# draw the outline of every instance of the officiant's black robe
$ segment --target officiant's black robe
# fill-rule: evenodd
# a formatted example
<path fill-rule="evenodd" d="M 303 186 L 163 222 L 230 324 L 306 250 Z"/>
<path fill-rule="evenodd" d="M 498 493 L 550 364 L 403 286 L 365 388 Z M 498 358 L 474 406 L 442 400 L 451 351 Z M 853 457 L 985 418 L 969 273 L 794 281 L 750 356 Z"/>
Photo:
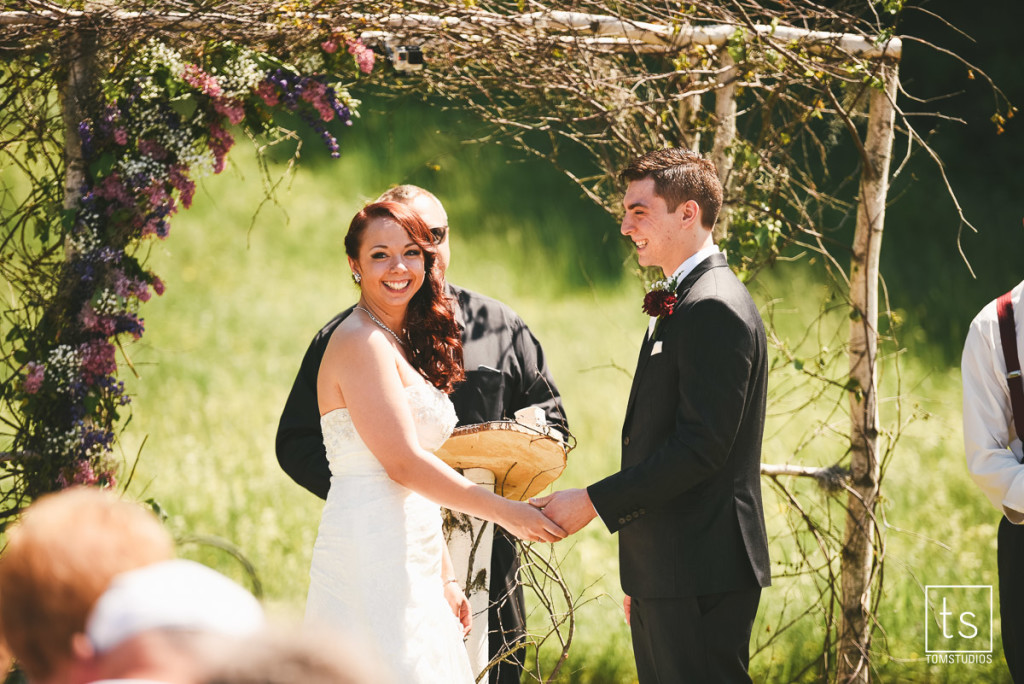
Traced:
<path fill-rule="evenodd" d="M 528 406 L 541 406 L 549 423 L 567 432 L 567 423 L 560 396 L 548 370 L 541 345 L 516 313 L 497 300 L 448 284 L 448 290 L 458 304 L 456 315 L 462 327 L 464 363 L 467 377 L 451 395 L 460 426 L 512 418 L 515 411 Z M 330 483 L 330 472 L 320 426 L 316 387 L 318 370 L 331 335 L 336 328 L 351 312 L 351 307 L 332 319 L 316 335 L 307 350 L 281 416 L 276 439 L 276 453 L 280 465 L 293 480 L 320 498 L 326 498 Z M 491 628 L 489 652 L 492 658 L 506 644 L 514 643 L 525 635 L 525 611 L 522 589 L 516 579 L 519 563 L 514 541 L 506 532 L 496 526 L 492 554 L 490 582 Z M 520 665 L 491 669 L 491 683 L 519 682 Z"/>

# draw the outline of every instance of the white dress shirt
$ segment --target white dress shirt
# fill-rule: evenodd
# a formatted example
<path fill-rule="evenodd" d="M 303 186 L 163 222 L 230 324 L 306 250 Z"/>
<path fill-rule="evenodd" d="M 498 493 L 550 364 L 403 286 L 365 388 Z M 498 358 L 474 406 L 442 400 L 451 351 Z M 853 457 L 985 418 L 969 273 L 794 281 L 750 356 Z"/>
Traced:
<path fill-rule="evenodd" d="M 962 356 L 963 414 L 963 428 L 967 466 L 972 478 L 993 504 L 1014 524 L 1024 523 L 1024 467 L 1022 463 L 1022 442 L 1015 429 L 1006 375 L 1007 371 L 1001 343 L 996 303 L 992 301 L 980 311 L 970 325 Z M 1018 354 L 1024 352 L 1024 281 L 1012 289 L 1012 298 Z"/>

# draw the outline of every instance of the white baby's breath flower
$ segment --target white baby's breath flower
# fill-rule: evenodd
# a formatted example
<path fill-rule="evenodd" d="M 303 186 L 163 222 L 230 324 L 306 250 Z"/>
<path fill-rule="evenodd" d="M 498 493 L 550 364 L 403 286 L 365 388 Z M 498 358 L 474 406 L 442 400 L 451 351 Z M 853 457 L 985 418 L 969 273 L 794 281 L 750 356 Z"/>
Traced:
<path fill-rule="evenodd" d="M 254 58 L 255 53 L 249 49 L 243 49 L 237 56 L 227 62 L 219 74 L 218 79 L 225 97 L 232 98 L 240 97 L 251 93 L 265 77 L 265 73 L 259 66 Z"/>
<path fill-rule="evenodd" d="M 314 52 L 305 54 L 299 58 L 296 67 L 301 74 L 318 74 L 323 72 L 325 68 L 323 57 L 319 52 Z"/>
<path fill-rule="evenodd" d="M 90 227 L 79 230 L 69 237 L 69 249 L 74 253 L 81 254 L 85 254 L 100 248 L 102 244 L 96 232 Z M 92 225 L 88 222 L 84 222 L 87 227 Z"/>
<path fill-rule="evenodd" d="M 102 315 L 115 315 L 121 313 L 124 309 L 120 298 L 113 292 L 109 289 L 105 289 L 93 302 L 93 307 L 97 314 Z"/>
<path fill-rule="evenodd" d="M 68 345 L 59 345 L 50 351 L 46 361 L 47 373 L 48 380 L 52 382 L 59 391 L 66 390 L 69 386 L 71 381 L 77 378 L 80 372 L 82 361 L 81 352 Z"/>
<path fill-rule="evenodd" d="M 77 430 L 73 429 L 62 431 L 47 427 L 43 429 L 43 441 L 44 447 L 49 454 L 65 454 L 70 453 L 76 449 L 79 443 Z"/>
<path fill-rule="evenodd" d="M 141 155 L 137 157 L 127 157 L 123 158 L 118 162 L 118 166 L 123 178 L 130 179 L 134 178 L 136 174 L 141 174 L 149 178 L 154 178 L 161 177 L 164 173 L 164 165 L 157 161 L 146 155 Z"/>

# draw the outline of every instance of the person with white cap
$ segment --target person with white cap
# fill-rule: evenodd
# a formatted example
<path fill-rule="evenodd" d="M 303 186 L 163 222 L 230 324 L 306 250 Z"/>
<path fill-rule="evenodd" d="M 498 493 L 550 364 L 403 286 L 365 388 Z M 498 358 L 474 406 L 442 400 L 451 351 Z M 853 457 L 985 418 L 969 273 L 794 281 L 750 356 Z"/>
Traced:
<path fill-rule="evenodd" d="M 96 603 L 89 617 L 84 634 L 76 635 L 72 645 L 79 664 L 74 682 L 142 682 L 166 684 L 195 684 L 202 679 L 205 668 L 225 646 L 259 631 L 265 624 L 262 608 L 254 596 L 235 582 L 213 570 L 193 561 L 177 559 L 151 565 L 118 575 Z"/>

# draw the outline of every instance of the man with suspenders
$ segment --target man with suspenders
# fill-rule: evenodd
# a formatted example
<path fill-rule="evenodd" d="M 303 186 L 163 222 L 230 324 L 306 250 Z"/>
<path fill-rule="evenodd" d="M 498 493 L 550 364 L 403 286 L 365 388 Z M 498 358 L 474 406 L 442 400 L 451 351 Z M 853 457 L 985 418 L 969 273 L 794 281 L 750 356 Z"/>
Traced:
<path fill-rule="evenodd" d="M 998 529 L 998 560 L 999 598 L 1004 654 L 1014 682 L 1024 682 L 1024 584 L 1021 580 L 1024 572 L 1024 470 L 1022 444 L 1024 433 L 1024 380 L 1021 373 L 1020 350 L 1024 350 L 1024 281 L 985 306 L 971 323 L 962 355 L 963 427 L 967 465 L 972 478 L 1003 516 Z"/>

